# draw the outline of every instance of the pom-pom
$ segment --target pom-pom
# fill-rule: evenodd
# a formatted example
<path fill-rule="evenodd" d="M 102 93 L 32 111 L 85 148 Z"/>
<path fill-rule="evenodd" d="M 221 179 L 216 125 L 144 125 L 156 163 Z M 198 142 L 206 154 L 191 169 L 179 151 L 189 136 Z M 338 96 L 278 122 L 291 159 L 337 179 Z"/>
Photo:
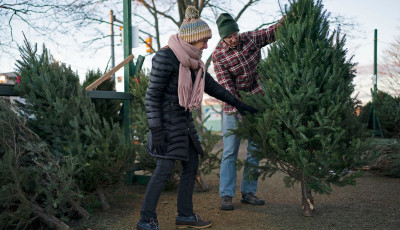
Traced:
<path fill-rule="evenodd" d="M 185 18 L 186 20 L 191 19 L 195 19 L 199 18 L 199 13 L 197 9 L 193 6 L 188 6 L 185 13 Z"/>

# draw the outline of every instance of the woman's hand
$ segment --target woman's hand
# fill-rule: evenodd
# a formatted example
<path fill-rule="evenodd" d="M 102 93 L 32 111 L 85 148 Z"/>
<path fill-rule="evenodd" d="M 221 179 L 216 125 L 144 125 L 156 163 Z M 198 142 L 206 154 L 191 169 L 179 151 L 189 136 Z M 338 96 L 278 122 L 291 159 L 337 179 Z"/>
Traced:
<path fill-rule="evenodd" d="M 239 100 L 238 99 L 238 103 L 235 106 L 236 108 L 242 116 L 246 115 L 246 113 L 254 114 L 258 112 L 258 110 L 254 108 Z"/>
<path fill-rule="evenodd" d="M 163 128 L 161 127 L 154 127 L 156 128 L 151 128 L 152 140 L 152 152 L 157 153 L 162 155 L 165 154 L 165 153 L 167 149 L 166 134 Z"/>

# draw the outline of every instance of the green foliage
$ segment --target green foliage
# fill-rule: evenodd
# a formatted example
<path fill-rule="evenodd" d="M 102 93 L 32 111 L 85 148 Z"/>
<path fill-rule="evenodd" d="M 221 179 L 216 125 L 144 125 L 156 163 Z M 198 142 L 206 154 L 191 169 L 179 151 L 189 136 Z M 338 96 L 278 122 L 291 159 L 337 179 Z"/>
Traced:
<path fill-rule="evenodd" d="M 204 124 L 208 119 L 209 117 L 204 118 L 200 124 L 198 117 L 197 111 L 194 111 L 193 114 L 196 127 L 197 130 L 202 130 L 199 134 L 200 139 L 204 154 L 204 157 L 199 159 L 199 165 L 198 172 L 202 175 L 210 174 L 214 170 L 219 168 L 221 163 L 222 149 L 214 150 L 215 146 L 218 142 L 223 139 L 217 135 L 213 134 L 210 130 L 207 130 Z"/>
<path fill-rule="evenodd" d="M 305 181 L 308 188 L 320 193 L 331 193 L 331 182 L 343 185 L 355 183 L 355 175 L 344 177 L 347 171 L 362 164 L 358 150 L 360 149 L 363 130 L 355 115 L 356 106 L 360 103 L 350 95 L 355 91 L 352 82 L 354 76 L 353 63 L 346 57 L 345 38 L 340 36 L 338 31 L 330 31 L 329 26 L 328 14 L 323 8 L 321 1 L 304 0 L 292 1 L 290 7 L 285 8 L 286 17 L 277 31 L 277 41 L 270 47 L 267 58 L 260 63 L 259 70 L 263 95 L 243 95 L 248 103 L 261 111 L 254 116 L 246 116 L 239 125 L 239 129 L 235 131 L 239 136 L 246 137 L 254 141 L 260 148 L 254 153 L 267 160 L 261 173 L 270 175 L 278 169 L 289 175 L 285 181 L 288 186 L 299 181 Z"/>
<path fill-rule="evenodd" d="M 78 163 L 77 158 L 70 156 L 65 156 L 56 151 L 52 151 L 46 143 L 26 126 L 26 123 L 11 110 L 11 105 L 0 99 L 0 182 L 1 186 L 0 191 L 0 229 L 25 229 L 29 226 L 35 228 L 41 225 L 38 220 L 46 222 L 43 216 L 56 216 L 63 220 L 68 220 L 73 213 L 72 203 L 78 203 L 82 196 L 78 189 L 73 176 L 78 169 Z M 43 215 L 39 215 L 40 211 L 38 208 L 42 209 Z"/>
<path fill-rule="evenodd" d="M 374 103 L 375 107 L 375 113 L 378 119 L 382 129 L 383 134 L 385 138 L 396 138 L 400 137 L 400 98 L 396 97 L 393 97 L 387 93 L 382 91 L 378 91 L 378 92 L 373 98 Z M 368 128 L 372 129 L 373 126 L 372 121 L 372 113 L 371 108 L 372 102 L 368 102 L 365 106 L 362 107 L 360 113 L 359 117 L 360 121 L 366 124 Z"/>
<path fill-rule="evenodd" d="M 201 136 L 201 143 L 204 153 L 204 157 L 200 159 L 198 172 L 202 175 L 210 174 L 214 170 L 219 169 L 221 163 L 222 149 L 214 150 L 215 146 L 218 142 L 222 140 L 222 138 L 214 134 L 209 130 L 204 130 L 203 134 Z"/>
<path fill-rule="evenodd" d="M 43 47 L 42 55 L 37 53 L 37 46 L 33 47 L 26 41 L 25 46 L 20 48 L 22 58 L 17 63 L 18 73 L 21 78 L 21 84 L 15 88 L 26 100 L 26 104 L 19 104 L 21 113 L 27 121 L 28 126 L 56 151 L 66 156 L 73 156 L 79 159 L 79 170 L 75 176 L 81 189 L 87 192 L 93 192 L 98 187 L 118 182 L 126 170 L 128 157 L 135 153 L 132 141 L 125 138 L 118 124 L 110 123 L 97 114 L 95 108 L 79 83 L 78 76 L 66 66 L 53 60 L 45 47 Z"/>
<path fill-rule="evenodd" d="M 384 137 L 389 138 L 393 137 L 398 138 L 400 137 L 400 98 L 395 98 L 388 94 L 382 91 L 378 91 L 378 92 L 374 97 L 374 101 L 376 110 L 376 114 L 382 127 Z"/>
<path fill-rule="evenodd" d="M 145 95 L 148 87 L 148 83 L 149 79 L 148 74 L 141 72 L 133 79 L 130 79 L 130 90 L 135 98 L 132 103 L 132 107 L 130 116 L 131 122 L 130 129 L 134 131 L 136 143 L 140 143 L 141 148 L 142 147 L 140 152 L 145 152 L 147 153 L 146 149 L 147 139 L 149 129 L 147 125 L 146 111 L 145 102 Z"/>
<path fill-rule="evenodd" d="M 148 85 L 148 76 L 144 74 L 141 74 L 130 81 L 130 89 L 132 94 L 134 95 L 135 99 L 132 103 L 132 108 L 130 116 L 131 121 L 130 128 L 134 133 L 135 144 L 138 146 L 138 150 L 136 159 L 139 163 L 139 168 L 147 171 L 154 172 L 156 164 L 156 160 L 148 154 L 146 149 L 148 132 L 149 130 L 147 124 L 146 112 L 145 103 L 145 96 Z"/>
<path fill-rule="evenodd" d="M 122 101 L 120 100 L 101 99 L 97 98 L 93 98 L 92 101 L 95 107 L 95 110 L 99 115 L 101 119 L 106 119 L 108 122 L 117 123 L 121 122 L 121 117 L 119 113 L 121 109 L 121 105 Z M 86 78 L 83 84 L 83 88 L 85 88 L 103 75 L 99 68 L 97 71 L 91 70 L 86 73 Z M 115 80 L 110 78 L 101 83 L 95 90 L 104 91 L 115 91 Z"/>
<path fill-rule="evenodd" d="M 372 120 L 370 121 L 369 122 L 369 117 L 371 108 L 371 104 L 373 103 L 369 102 L 368 103 L 361 107 L 360 108 L 360 113 L 358 117 L 360 121 L 360 122 L 364 123 L 368 125 L 369 128 L 370 125 L 366 123 L 370 122 L 371 124 Z M 372 125 L 371 126 L 372 128 Z"/>

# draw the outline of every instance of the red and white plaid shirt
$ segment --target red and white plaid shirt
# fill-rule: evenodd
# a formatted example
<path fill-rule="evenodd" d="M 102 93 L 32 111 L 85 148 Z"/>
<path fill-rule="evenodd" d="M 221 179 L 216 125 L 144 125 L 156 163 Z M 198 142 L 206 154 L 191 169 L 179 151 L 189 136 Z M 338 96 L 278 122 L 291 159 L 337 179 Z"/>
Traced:
<path fill-rule="evenodd" d="M 255 94 L 262 92 L 261 88 L 258 83 L 259 76 L 257 72 L 258 66 L 261 59 L 261 49 L 265 46 L 275 41 L 275 34 L 277 27 L 281 24 L 277 23 L 266 29 L 255 31 L 240 33 L 238 47 L 232 48 L 222 40 L 219 43 L 213 53 L 212 58 L 216 75 L 219 83 L 234 95 L 240 98 L 239 91 L 251 92 Z M 224 113 L 231 114 L 237 112 L 236 108 L 224 102 Z"/>

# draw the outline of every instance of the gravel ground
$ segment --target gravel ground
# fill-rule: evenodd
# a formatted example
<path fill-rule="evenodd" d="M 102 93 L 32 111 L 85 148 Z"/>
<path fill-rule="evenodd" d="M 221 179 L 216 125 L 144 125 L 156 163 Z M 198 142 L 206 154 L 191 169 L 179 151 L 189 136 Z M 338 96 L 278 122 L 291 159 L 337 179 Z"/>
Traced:
<path fill-rule="evenodd" d="M 282 173 L 278 173 L 264 181 L 260 180 L 257 195 L 266 201 L 265 205 L 256 207 L 240 203 L 239 183 L 242 173 L 238 171 L 238 179 L 236 195 L 233 200 L 236 209 L 232 211 L 219 211 L 220 198 L 218 194 L 219 177 L 214 174 L 203 176 L 210 187 L 209 192 L 201 192 L 197 189 L 194 195 L 194 209 L 202 218 L 213 220 L 213 229 L 243 229 L 247 230 L 260 229 L 362 229 L 391 229 L 396 230 L 400 229 L 400 179 L 378 176 L 366 171 L 363 176 L 357 179 L 357 186 L 333 187 L 333 193 L 329 195 L 313 194 L 316 210 L 316 215 L 312 217 L 302 217 L 300 184 L 291 189 L 284 186 Z M 140 209 L 146 186 L 134 184 L 109 191 L 113 194 L 108 198 L 112 209 L 105 212 L 94 212 L 91 219 L 72 224 L 73 229 L 97 230 L 104 229 L 135 229 L 136 224 L 140 217 Z M 176 203 L 177 190 L 163 191 L 157 210 L 160 227 L 165 230 L 175 229 Z M 245 156 L 245 149 L 241 146 L 240 157 Z"/>

